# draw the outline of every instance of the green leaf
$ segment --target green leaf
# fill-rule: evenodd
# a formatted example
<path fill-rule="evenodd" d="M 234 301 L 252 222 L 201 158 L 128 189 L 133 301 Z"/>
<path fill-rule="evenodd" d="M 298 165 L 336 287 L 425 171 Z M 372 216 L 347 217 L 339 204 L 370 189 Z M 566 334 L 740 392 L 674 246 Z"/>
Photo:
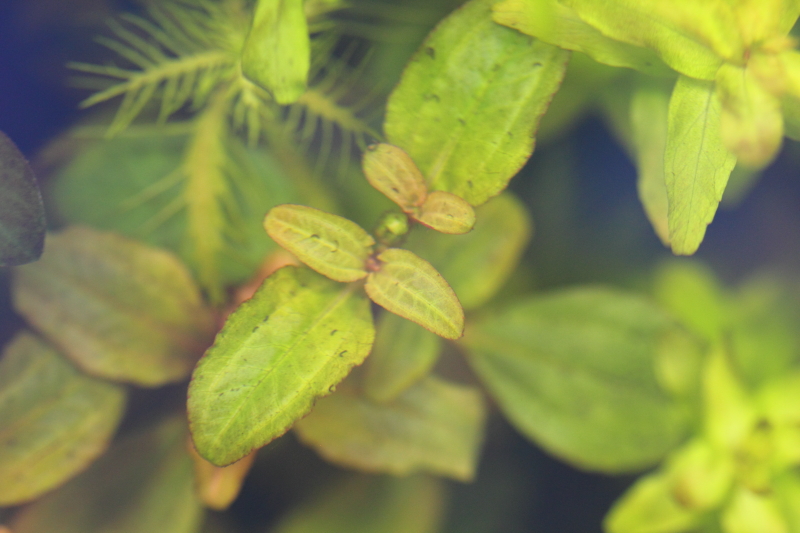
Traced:
<path fill-rule="evenodd" d="M 749 68 L 744 68 L 725 63 L 719 70 L 716 77 L 716 87 L 722 106 L 720 121 L 722 138 L 725 145 L 737 158 L 740 163 L 753 167 L 760 168 L 769 164 L 776 155 L 781 145 L 783 137 L 783 117 L 779 98 L 766 89 Z"/>
<path fill-rule="evenodd" d="M 336 393 L 319 401 L 310 414 L 294 426 L 301 440 L 314 448 L 326 459 L 335 463 L 368 471 L 404 475 L 419 471 L 426 471 L 464 481 L 470 481 L 474 476 L 483 435 L 483 428 L 486 414 L 481 394 L 477 389 L 448 383 L 433 377 L 427 377 L 404 391 L 389 403 L 377 403 L 363 397 L 355 387 L 345 382 Z"/>
<path fill-rule="evenodd" d="M 414 162 L 405 151 L 393 145 L 383 143 L 369 146 L 363 156 L 362 165 L 365 176 L 370 184 L 406 212 L 413 211 L 423 204 L 427 195 L 427 186 L 424 178 Z"/>
<path fill-rule="evenodd" d="M 796 469 L 789 469 L 776 476 L 773 481 L 772 488 L 783 509 L 784 515 L 789 525 L 790 531 L 795 531 L 800 525 L 800 476 Z"/>
<path fill-rule="evenodd" d="M 372 347 L 374 332 L 369 302 L 355 285 L 343 286 L 303 268 L 284 267 L 268 278 L 251 299 L 245 302 L 230 316 L 215 342 L 198 364 L 189 387 L 188 410 L 193 439 L 200 455 L 219 467 L 230 464 L 286 432 L 294 422 L 309 412 L 318 397 L 329 394 L 354 366 L 362 363 Z"/>
<path fill-rule="evenodd" d="M 786 533 L 790 528 L 774 495 L 757 493 L 743 486 L 739 486 L 734 492 L 729 503 L 721 515 L 720 522 L 724 531 L 728 533 L 748 533 L 754 531 L 761 533 Z"/>
<path fill-rule="evenodd" d="M 667 141 L 664 159 L 666 184 L 669 201 L 669 222 L 670 240 L 673 252 L 680 255 L 691 255 L 696 251 L 702 241 L 707 225 L 712 221 L 730 174 L 736 162 L 735 156 L 725 147 L 722 137 L 720 118 L 721 106 L 712 83 L 680 76 L 676 84 L 669 104 Z"/>
<path fill-rule="evenodd" d="M 377 258 L 380 263 L 379 270 L 372 272 L 368 275 L 365 287 L 367 293 L 372 300 L 389 311 L 408 319 L 445 338 L 456 339 L 462 336 L 464 328 L 464 313 L 457 297 L 446 281 L 435 269 L 432 265 L 408 250 L 391 248 L 379 254 Z"/>
<path fill-rule="evenodd" d="M 491 19 L 491 0 L 471 0 L 439 24 L 408 63 L 401 80 L 389 99 L 384 128 L 389 141 L 405 150 L 423 173 L 431 190 L 442 190 L 456 194 L 472 205 L 478 205 L 501 192 L 530 156 L 539 120 L 546 110 L 564 75 L 570 53 L 496 24 Z"/>
<path fill-rule="evenodd" d="M 742 37 L 745 44 L 761 44 L 771 38 L 784 37 L 794 25 L 800 12 L 800 3 L 795 0 L 773 0 L 765 2 L 760 0 L 728 0 L 734 10 Z"/>
<path fill-rule="evenodd" d="M 186 449 L 187 432 L 181 416 L 166 420 L 155 428 L 131 435 L 118 443 L 87 471 L 63 487 L 26 507 L 16 517 L 12 525 L 14 533 L 140 533 L 145 532 L 196 533 L 202 524 L 202 507 L 195 493 L 192 463 Z"/>
<path fill-rule="evenodd" d="M 686 421 L 680 407 L 660 387 L 655 374 L 655 360 L 663 340 L 681 332 L 659 308 L 636 296 L 601 288 L 586 287 L 531 298 L 471 324 L 462 342 L 468 351 L 472 365 L 511 422 L 524 434 L 552 453 L 581 468 L 610 472 L 622 472 L 639 470 L 657 461 L 680 441 L 686 428 Z"/>
<path fill-rule="evenodd" d="M 374 348 L 366 364 L 366 372 L 364 378 L 364 392 L 368 398 L 377 402 L 385 402 L 391 400 L 430 372 L 437 360 L 441 350 L 441 341 L 438 336 L 412 322 L 392 313 L 383 313 L 378 323 Z"/>
<path fill-rule="evenodd" d="M 797 361 L 800 353 L 800 338 L 797 327 L 800 311 L 795 293 L 788 284 L 769 276 L 753 278 L 741 287 L 732 302 L 731 308 L 732 320 L 727 338 L 735 366 L 740 371 L 741 377 L 751 388 L 756 388 L 763 384 L 785 375 Z"/>
<path fill-rule="evenodd" d="M 14 278 L 13 291 L 15 308 L 56 347 L 88 372 L 106 378 L 130 382 L 145 386 L 157 386 L 182 380 L 188 376 L 198 357 L 208 344 L 214 326 L 212 313 L 202 302 L 198 289 L 183 265 L 170 253 L 110 233 L 98 232 L 85 227 L 74 227 L 48 237 L 48 248 L 39 262 L 18 269 Z"/>
<path fill-rule="evenodd" d="M 585 53 L 600 63 L 616 67 L 631 68 L 647 74 L 661 76 L 670 76 L 673 72 L 661 60 L 653 50 L 633 45 L 609 38 L 593 27 L 585 22 L 570 8 L 556 0 L 506 0 L 493 5 L 493 21 L 505 25 L 564 49 Z"/>
<path fill-rule="evenodd" d="M 729 356 L 721 345 L 715 345 L 707 359 L 703 376 L 704 429 L 710 442 L 719 449 L 734 452 L 742 448 L 742 443 L 757 422 L 757 415 L 754 404 L 732 366 Z"/>
<path fill-rule="evenodd" d="M 654 292 L 658 302 L 687 328 L 706 341 L 715 341 L 720 339 L 723 331 L 727 330 L 732 320 L 733 305 L 711 270 L 701 263 L 693 261 L 681 261 L 673 260 L 662 265 L 656 274 Z"/>
<path fill-rule="evenodd" d="M 723 452 L 704 438 L 695 438 L 672 454 L 669 458 L 664 470 L 672 486 L 672 497 L 684 507 L 691 510 L 708 511 L 717 508 L 726 498 L 735 479 L 736 465 L 734 455 Z"/>
<path fill-rule="evenodd" d="M 306 90 L 310 65 L 310 43 L 309 32 L 302 0 L 258 0 L 255 10 L 251 27 L 242 50 L 241 68 L 244 75 L 270 92 L 278 104 L 285 105 L 296 102 Z"/>
<path fill-rule="evenodd" d="M 664 245 L 669 245 L 668 209 L 668 199 L 665 179 L 664 154 L 667 141 L 669 100 L 670 96 L 669 90 L 662 85 L 642 80 L 636 85 L 631 99 L 630 108 L 631 136 L 636 155 L 635 159 L 638 173 L 637 188 L 640 201 L 651 224 Z"/>
<path fill-rule="evenodd" d="M 5 348 L 0 364 L 0 463 L 0 505 L 13 505 L 35 498 L 61 484 L 90 464 L 104 451 L 124 412 L 126 392 L 123 388 L 81 374 L 50 347 L 29 333 L 20 333 Z"/>
<path fill-rule="evenodd" d="M 199 263 L 186 204 L 186 188 L 189 180 L 183 169 L 189 136 L 172 134 L 167 130 L 151 128 L 134 135 L 135 126 L 128 135 L 100 141 L 77 141 L 71 137 L 63 140 L 52 149 L 75 151 L 74 144 L 78 144 L 77 153 L 54 177 L 49 189 L 54 213 L 69 222 L 87 224 L 100 229 L 112 230 L 155 246 L 165 247 L 178 254 L 196 274 L 206 268 Z M 278 247 L 263 230 L 263 216 L 268 209 L 281 203 L 301 201 L 294 185 L 268 153 L 262 149 L 248 149 L 232 141 L 229 147 L 236 147 L 236 182 L 235 217 L 224 221 L 222 232 L 236 238 L 226 238 L 213 257 L 221 284 L 239 283 L 250 277 L 266 255 Z"/>
<path fill-rule="evenodd" d="M 791 472 L 796 472 L 794 465 L 800 464 L 800 374 L 795 370 L 788 370 L 781 377 L 771 380 L 760 389 L 755 399 L 757 407 L 768 424 L 770 435 L 770 461 L 765 465 L 777 472 L 789 466 Z M 794 512 L 793 520 L 797 520 L 800 526 L 800 512 Z M 776 489 L 779 485 L 775 483 L 772 487 Z"/>
<path fill-rule="evenodd" d="M 0 267 L 19 265 L 37 260 L 40 256 L 44 247 L 45 229 L 45 215 L 41 196 L 32 170 L 23 155 L 6 135 L 0 131 Z"/>
<path fill-rule="evenodd" d="M 420 223 L 439 232 L 447 234 L 462 234 L 467 233 L 473 229 L 476 219 L 476 215 L 471 205 L 461 198 L 453 194 L 443 191 L 433 191 L 427 197 L 421 207 L 418 215 L 414 217 Z"/>
<path fill-rule="evenodd" d="M 665 475 L 658 473 L 641 478 L 616 502 L 604 520 L 603 527 L 609 533 L 677 533 L 692 530 L 699 522 L 702 516 L 699 512 L 685 508 L 673 495 L 671 482 Z"/>
<path fill-rule="evenodd" d="M 367 277 L 367 272 L 365 264 L 372 251 L 375 241 L 368 233 L 355 223 L 345 218 L 305 206 L 286 204 L 271 209 L 264 220 L 264 227 L 271 238 L 314 270 L 334 280 L 342 282 L 351 282 Z"/>
<path fill-rule="evenodd" d="M 477 219 L 474 229 L 468 234 L 456 236 L 445 235 L 432 231 L 415 231 L 408 240 L 407 247 L 428 261 L 448 280 L 464 308 L 468 310 L 481 306 L 498 291 L 516 267 L 523 251 L 530 239 L 532 231 L 532 222 L 522 203 L 510 193 L 505 193 L 477 208 Z"/>
<path fill-rule="evenodd" d="M 420 476 L 397 477 L 352 476 L 328 488 L 314 500 L 291 511 L 270 533 L 438 533 L 444 514 L 444 488 L 438 479 Z"/>
<path fill-rule="evenodd" d="M 713 80 L 717 70 L 725 59 L 738 63 L 744 55 L 744 46 L 733 11 L 725 0 L 709 0 L 702 2 L 691 0 L 674 0 L 670 2 L 654 0 L 563 0 L 563 4 L 573 9 L 581 19 L 609 38 L 634 45 L 653 49 L 665 63 L 680 73 L 690 77 L 705 80 Z"/>
<path fill-rule="evenodd" d="M 787 94 L 781 101 L 784 121 L 785 135 L 791 139 L 796 141 L 800 141 L 800 98 L 795 97 Z"/>

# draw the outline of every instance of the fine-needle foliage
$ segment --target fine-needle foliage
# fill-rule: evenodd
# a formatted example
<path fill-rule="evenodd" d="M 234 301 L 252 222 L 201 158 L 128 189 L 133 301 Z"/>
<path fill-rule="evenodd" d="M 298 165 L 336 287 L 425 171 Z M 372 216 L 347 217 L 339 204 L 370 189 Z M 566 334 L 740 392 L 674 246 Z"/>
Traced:
<path fill-rule="evenodd" d="M 442 4 L 440 22 L 401 52 L 378 19 L 395 17 L 397 25 L 416 18 L 412 0 L 375 5 L 333 0 L 168 0 L 113 19 L 100 41 L 115 60 L 70 64 L 96 92 L 81 103 L 85 108 L 119 102 L 107 128 L 77 127 L 50 149 L 70 159 L 53 177 L 48 200 L 63 227 L 50 232 L 40 261 L 14 269 L 10 288 L 15 312 L 29 325 L 4 346 L 0 363 L 0 506 L 31 504 L 9 515 L 13 532 L 239 533 L 244 526 L 203 508 L 236 513 L 236 494 L 273 483 L 293 508 L 257 527 L 280 533 L 323 531 L 420 533 L 480 531 L 480 521 L 468 525 L 472 505 L 453 505 L 457 518 L 445 516 L 448 487 L 437 478 L 480 482 L 482 446 L 497 447 L 502 434 L 486 436 L 489 417 L 501 417 L 521 435 L 574 468 L 605 474 L 643 473 L 611 508 L 602 526 L 607 533 L 795 533 L 800 530 L 799 310 L 790 284 L 768 276 L 729 289 L 698 264 L 672 263 L 639 280 L 640 293 L 594 284 L 529 291 L 537 259 L 524 256 L 534 228 L 527 204 L 506 188 L 534 151 L 540 121 L 556 101 L 550 131 L 567 131 L 568 121 L 598 106 L 636 163 L 640 201 L 660 240 L 676 254 L 692 254 L 699 248 L 732 174 L 745 185 L 775 158 L 784 136 L 799 132 L 800 60 L 789 33 L 800 12 L 800 1 L 470 0 L 459 6 Z M 0 133 L 0 265 L 23 263 L 39 256 L 44 222 L 32 172 L 17 149 Z M 321 475 L 297 445 L 340 467 L 362 471 L 317 490 Z M 505 497 L 518 486 L 504 473 L 499 493 Z M 278 466 L 286 475 L 265 475 Z"/>
<path fill-rule="evenodd" d="M 109 24 L 113 37 L 102 37 L 98 40 L 131 66 L 127 68 L 83 63 L 70 63 L 72 69 L 111 80 L 111 85 L 83 101 L 81 105 L 87 107 L 123 97 L 106 135 L 119 135 L 155 101 L 157 121 L 162 123 L 177 113 L 190 112 L 194 117 L 187 125 L 189 136 L 181 162 L 153 188 L 163 190 L 180 182 L 181 192 L 155 215 L 157 225 L 182 212 L 186 213 L 185 242 L 201 283 L 215 303 L 222 303 L 224 278 L 219 263 L 241 235 L 242 196 L 249 195 L 248 185 L 241 180 L 242 168 L 247 166 L 239 139 L 231 133 L 243 130 L 250 146 L 263 139 L 272 144 L 278 157 L 292 166 L 293 174 L 308 191 L 308 199 L 324 205 L 315 189 L 319 188 L 312 166 L 302 161 L 302 150 L 285 141 L 284 136 L 296 134 L 310 143 L 319 129 L 323 146 L 320 163 L 329 156 L 334 131 L 348 132 L 341 144 L 349 150 L 354 139 L 363 144 L 364 136 L 375 132 L 351 109 L 342 107 L 337 101 L 347 92 L 350 81 L 345 68 L 331 62 L 322 73 L 319 67 L 310 74 L 317 83 L 286 111 L 282 111 L 283 100 L 273 101 L 271 93 L 247 77 L 242 64 L 251 14 L 246 4 L 239 0 L 220 1 L 149 3 L 146 17 L 129 15 Z M 326 58 L 331 44 L 330 36 L 317 42 L 317 52 Z M 340 164 L 345 164 L 350 155 L 343 155 Z M 312 12 L 308 16 L 313 20 L 318 16 Z M 321 15 L 328 11 L 321 6 Z"/>

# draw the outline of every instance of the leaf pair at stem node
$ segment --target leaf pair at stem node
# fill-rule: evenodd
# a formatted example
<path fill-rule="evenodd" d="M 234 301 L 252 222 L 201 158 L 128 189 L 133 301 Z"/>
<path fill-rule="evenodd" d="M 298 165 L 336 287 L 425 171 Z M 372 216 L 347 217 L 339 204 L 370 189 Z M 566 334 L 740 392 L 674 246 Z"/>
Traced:
<path fill-rule="evenodd" d="M 366 278 L 365 290 L 371 299 L 388 310 L 415 322 L 443 337 L 453 339 L 462 337 L 464 325 L 464 313 L 457 297 L 450 286 L 431 264 L 406 249 L 391 248 L 375 253 L 373 249 L 376 240 L 362 228 L 350 220 L 306 206 L 286 204 L 273 208 L 266 216 L 264 226 L 270 237 L 308 266 L 331 279 L 340 282 L 353 282 Z"/>
<path fill-rule="evenodd" d="M 417 166 L 407 153 L 400 148 L 389 144 L 382 143 L 368 147 L 363 158 L 363 170 L 370 184 L 399 206 L 406 214 L 421 224 L 443 233 L 454 234 L 461 234 L 469 232 L 475 224 L 475 214 L 471 205 L 457 195 L 444 191 L 429 191 L 425 179 Z"/>

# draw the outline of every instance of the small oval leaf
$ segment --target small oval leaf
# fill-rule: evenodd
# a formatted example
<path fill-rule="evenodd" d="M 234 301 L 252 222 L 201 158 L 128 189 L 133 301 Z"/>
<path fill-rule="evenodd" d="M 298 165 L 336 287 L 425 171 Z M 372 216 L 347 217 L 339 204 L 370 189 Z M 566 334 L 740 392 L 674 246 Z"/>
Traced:
<path fill-rule="evenodd" d="M 35 498 L 59 485 L 86 467 L 104 451 L 124 412 L 126 390 L 122 387 L 84 375 L 65 360 L 50 346 L 29 333 L 20 333 L 6 348 L 0 361 L 0 480 L 0 505 L 13 505 Z"/>
<path fill-rule="evenodd" d="M 340 285 L 305 268 L 289 266 L 281 269 L 267 279 L 254 296 L 231 314 L 215 342 L 198 364 L 189 387 L 188 408 L 193 439 L 198 453 L 217 466 L 229 465 L 286 432 L 296 420 L 307 414 L 318 397 L 329 394 L 354 366 L 362 363 L 372 347 L 374 331 L 369 301 L 355 285 Z"/>
<path fill-rule="evenodd" d="M 427 197 L 415 219 L 424 225 L 442 233 L 451 234 L 462 234 L 470 232 L 475 225 L 476 217 L 475 212 L 471 205 L 457 195 L 443 191 L 433 191 Z"/>
<path fill-rule="evenodd" d="M 364 154 L 362 162 L 363 171 L 370 184 L 407 212 L 415 210 L 426 200 L 427 188 L 424 178 L 414 162 L 407 153 L 400 148 L 386 143 L 370 146 Z"/>
<path fill-rule="evenodd" d="M 209 343 L 214 325 L 212 313 L 203 303 L 198 289 L 185 267 L 172 254 L 114 234 L 83 227 L 74 227 L 48 237 L 48 246 L 40 261 L 17 269 L 14 276 L 13 292 L 15 308 L 51 342 L 86 371 L 101 377 L 130 382 L 145 386 L 157 386 L 182 380 L 187 377 L 199 356 Z"/>
<path fill-rule="evenodd" d="M 482 440 L 486 412 L 481 393 L 476 388 L 452 384 L 433 377 L 427 377 L 405 391 L 389 403 L 375 403 L 361 396 L 355 386 L 345 382 L 337 393 L 320 400 L 308 416 L 298 422 L 295 428 L 301 440 L 314 448 L 325 458 L 335 463 L 368 471 L 404 475 L 419 471 L 426 471 L 464 481 L 473 479 Z"/>
<path fill-rule="evenodd" d="M 34 261 L 39 258 L 43 250 L 45 234 L 45 217 L 42 199 L 33 172 L 25 158 L 15 145 L 4 133 L 0 131 L 0 195 L 0 266 L 14 266 Z"/>
<path fill-rule="evenodd" d="M 368 233 L 355 223 L 345 218 L 302 205 L 284 204 L 271 209 L 264 220 L 264 226 L 270 237 L 308 266 L 331 279 L 341 282 L 352 282 L 366 277 L 367 273 L 365 263 L 371 252 L 375 241 Z"/>
<path fill-rule="evenodd" d="M 446 281 L 435 269 L 432 265 L 408 250 L 389 248 L 377 256 L 381 263 L 379 271 L 369 273 L 365 287 L 367 293 L 371 299 L 389 311 L 408 319 L 445 338 L 456 339 L 462 336 L 464 327 L 464 313 L 457 297 Z"/>

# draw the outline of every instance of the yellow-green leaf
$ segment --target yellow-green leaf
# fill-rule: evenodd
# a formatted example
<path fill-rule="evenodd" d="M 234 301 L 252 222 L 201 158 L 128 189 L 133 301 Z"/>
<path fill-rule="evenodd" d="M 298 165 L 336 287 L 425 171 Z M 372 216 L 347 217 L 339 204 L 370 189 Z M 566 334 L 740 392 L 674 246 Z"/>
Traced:
<path fill-rule="evenodd" d="M 438 336 L 412 322 L 392 313 L 387 312 L 382 315 L 378 323 L 374 348 L 367 361 L 364 379 L 364 392 L 368 398 L 377 402 L 389 401 L 428 374 L 437 360 L 441 349 L 441 341 Z"/>
<path fill-rule="evenodd" d="M 759 45 L 771 38 L 784 37 L 795 23 L 800 12 L 800 3 L 795 0 L 727 0 L 733 8 L 744 43 L 748 46 L 754 44 Z"/>
<path fill-rule="evenodd" d="M 299 506 L 282 519 L 270 533 L 434 533 L 441 531 L 441 523 L 444 516 L 444 488 L 440 480 L 425 476 L 396 477 L 392 476 L 350 476 L 328 488 L 313 500 Z"/>
<path fill-rule="evenodd" d="M 45 343 L 28 332 L 17 335 L 5 349 L 0 364 L 0 487 L 0 505 L 13 505 L 35 498 L 61 484 L 86 467 L 104 451 L 124 412 L 126 393 L 124 388 L 82 374 Z"/>
<path fill-rule="evenodd" d="M 184 416 L 176 416 L 167 419 L 156 427 L 137 431 L 117 443 L 88 470 L 64 486 L 27 506 L 16 516 L 12 526 L 14 533 L 141 533 L 145 532 L 198 533 L 203 519 L 202 506 L 195 493 L 192 462 L 186 449 L 187 433 Z"/>
<path fill-rule="evenodd" d="M 470 481 L 474 476 L 483 433 L 485 410 L 481 394 L 477 389 L 448 383 L 433 377 L 428 377 L 406 390 L 389 403 L 376 403 L 360 395 L 356 387 L 346 382 L 336 393 L 319 401 L 310 414 L 296 424 L 295 428 L 302 441 L 316 449 L 321 455 L 332 462 L 369 471 L 403 475 L 418 471 L 426 471 L 464 481 Z"/>
<path fill-rule="evenodd" d="M 669 458 L 664 471 L 671 485 L 674 497 L 687 509 L 697 511 L 708 511 L 716 508 L 724 501 L 734 481 L 735 469 L 734 455 L 723 452 L 704 439 L 695 438 L 672 454 Z"/>
<path fill-rule="evenodd" d="M 715 345 L 708 357 L 703 377 L 704 423 L 705 433 L 711 442 L 720 449 L 732 452 L 740 448 L 743 441 L 753 428 L 757 417 L 754 401 L 748 395 L 741 380 L 735 374 L 728 355 L 720 345 Z"/>
<path fill-rule="evenodd" d="M 730 330 L 733 317 L 734 304 L 718 282 L 710 268 L 698 262 L 673 260 L 662 265 L 657 273 L 654 293 L 660 304 L 685 326 L 704 341 L 719 341 L 726 330 Z"/>
<path fill-rule="evenodd" d="M 47 249 L 39 262 L 19 268 L 15 273 L 13 291 L 15 308 L 58 349 L 90 373 L 111 379 L 130 382 L 145 386 L 156 386 L 185 379 L 210 341 L 214 325 L 211 311 L 203 304 L 199 290 L 186 269 L 172 254 L 111 233 L 97 231 L 84 227 L 72 227 L 62 232 L 49 236 Z"/>
<path fill-rule="evenodd" d="M 510 193 L 506 192 L 492 199 L 477 209 L 477 219 L 474 229 L 466 235 L 451 236 L 428 230 L 415 231 L 408 240 L 407 247 L 428 261 L 448 280 L 464 308 L 469 310 L 480 306 L 490 299 L 501 287 L 516 267 L 523 251 L 530 239 L 532 232 L 532 222 L 523 204 Z"/>
<path fill-rule="evenodd" d="M 264 226 L 267 232 L 276 242 L 296 256 L 304 263 L 318 272 L 334 280 L 342 282 L 351 282 L 366 277 L 367 273 L 365 263 L 372 251 L 375 241 L 368 233 L 355 223 L 345 218 L 302 205 L 284 204 L 271 209 L 264 220 Z"/>
<path fill-rule="evenodd" d="M 740 163 L 753 167 L 763 167 L 772 161 L 781 145 L 783 134 L 783 117 L 779 98 L 763 87 L 750 70 L 726 63 L 717 71 L 716 86 L 722 107 L 720 119 L 722 138 L 725 145 L 737 158 Z"/>
<path fill-rule="evenodd" d="M 428 195 L 419 212 L 414 218 L 419 222 L 426 226 L 442 233 L 451 234 L 463 234 L 472 230 L 476 220 L 475 212 L 471 205 L 461 198 L 453 194 L 443 191 L 433 191 Z"/>
<path fill-rule="evenodd" d="M 201 456 L 218 466 L 229 465 L 286 432 L 298 419 L 307 414 L 318 397 L 329 394 L 354 366 L 362 363 L 372 347 L 374 332 L 369 301 L 355 285 L 340 285 L 304 268 L 290 266 L 281 269 L 267 279 L 251 299 L 242 304 L 229 318 L 212 346 L 198 364 L 189 387 L 188 400 L 189 417 L 194 443 Z"/>
<path fill-rule="evenodd" d="M 190 442 L 188 448 L 194 464 L 194 468 L 197 492 L 199 497 L 206 506 L 214 510 L 222 511 L 228 508 L 238 496 L 245 478 L 252 467 L 256 452 L 251 453 L 242 459 L 228 466 L 220 467 L 214 465 L 203 458 L 196 451 Z"/>
<path fill-rule="evenodd" d="M 0 267 L 20 265 L 38 259 L 43 250 L 45 234 L 45 215 L 41 196 L 32 169 L 16 145 L 0 130 L 0 203 Z"/>
<path fill-rule="evenodd" d="M 788 523 L 775 497 L 770 494 L 757 493 L 743 486 L 739 486 L 734 492 L 729 503 L 723 511 L 720 520 L 724 533 L 749 533 L 755 531 L 762 533 L 786 533 L 790 531 Z"/>
<path fill-rule="evenodd" d="M 251 27 L 244 44 L 241 63 L 244 75 L 270 92 L 278 103 L 284 105 L 296 102 L 306 90 L 310 65 L 310 43 L 309 32 L 302 0 L 258 0 L 256 5 Z"/>
<path fill-rule="evenodd" d="M 365 176 L 371 185 L 407 212 L 416 210 L 424 202 L 427 195 L 427 186 L 424 178 L 414 162 L 401 148 L 385 143 L 371 145 L 363 155 L 362 165 Z"/>
<path fill-rule="evenodd" d="M 638 175 L 637 184 L 638 195 L 647 216 L 657 235 L 664 245 L 669 245 L 668 200 L 664 167 L 664 154 L 667 136 L 668 111 L 670 94 L 668 89 L 662 85 L 642 81 L 635 87 L 630 104 L 630 115 L 632 143 L 636 153 L 636 163 Z"/>
<path fill-rule="evenodd" d="M 604 520 L 604 530 L 610 533 L 674 533 L 690 531 L 699 523 L 703 515 L 699 512 L 685 508 L 673 495 L 671 482 L 663 473 L 655 473 L 639 479 L 614 505 Z"/>
<path fill-rule="evenodd" d="M 610 38 L 634 45 L 651 48 L 671 67 L 680 73 L 697 79 L 712 80 L 723 61 L 741 62 L 744 55 L 744 46 L 733 11 L 724 0 L 675 0 L 668 2 L 661 0 L 563 0 L 563 4 L 574 9 L 580 18 Z"/>
<path fill-rule="evenodd" d="M 505 0 L 493 5 L 493 20 L 546 42 L 568 50 L 583 52 L 591 57 L 596 61 L 610 66 L 631 68 L 650 75 L 669 76 L 672 72 L 653 50 L 615 40 L 604 35 L 595 28 L 585 22 L 570 8 L 556 0 Z"/>
<path fill-rule="evenodd" d="M 379 270 L 370 273 L 365 286 L 366 292 L 372 300 L 392 312 L 410 320 L 443 337 L 450 339 L 456 339 L 462 336 L 464 327 L 464 313 L 457 297 L 446 281 L 435 269 L 432 265 L 408 250 L 390 248 L 378 255 Z"/>
<path fill-rule="evenodd" d="M 691 255 L 696 251 L 702 241 L 707 225 L 712 221 L 730 174 L 736 162 L 735 156 L 726 148 L 722 138 L 720 118 L 721 106 L 712 83 L 681 76 L 676 83 L 669 104 L 667 141 L 664 159 L 666 184 L 669 203 L 669 221 L 670 241 L 674 254 Z"/>
<path fill-rule="evenodd" d="M 431 190 L 442 190 L 456 194 L 472 205 L 478 205 L 501 192 L 531 155 L 539 120 L 546 110 L 564 75 L 569 52 L 494 23 L 491 19 L 491 0 L 471 0 L 455 11 L 436 27 L 409 62 L 398 85 L 389 98 L 384 129 L 389 141 L 405 150 L 421 170 Z"/>
<path fill-rule="evenodd" d="M 791 139 L 796 141 L 800 141 L 800 98 L 791 95 L 787 95 L 781 100 L 784 121 L 785 135 Z"/>

